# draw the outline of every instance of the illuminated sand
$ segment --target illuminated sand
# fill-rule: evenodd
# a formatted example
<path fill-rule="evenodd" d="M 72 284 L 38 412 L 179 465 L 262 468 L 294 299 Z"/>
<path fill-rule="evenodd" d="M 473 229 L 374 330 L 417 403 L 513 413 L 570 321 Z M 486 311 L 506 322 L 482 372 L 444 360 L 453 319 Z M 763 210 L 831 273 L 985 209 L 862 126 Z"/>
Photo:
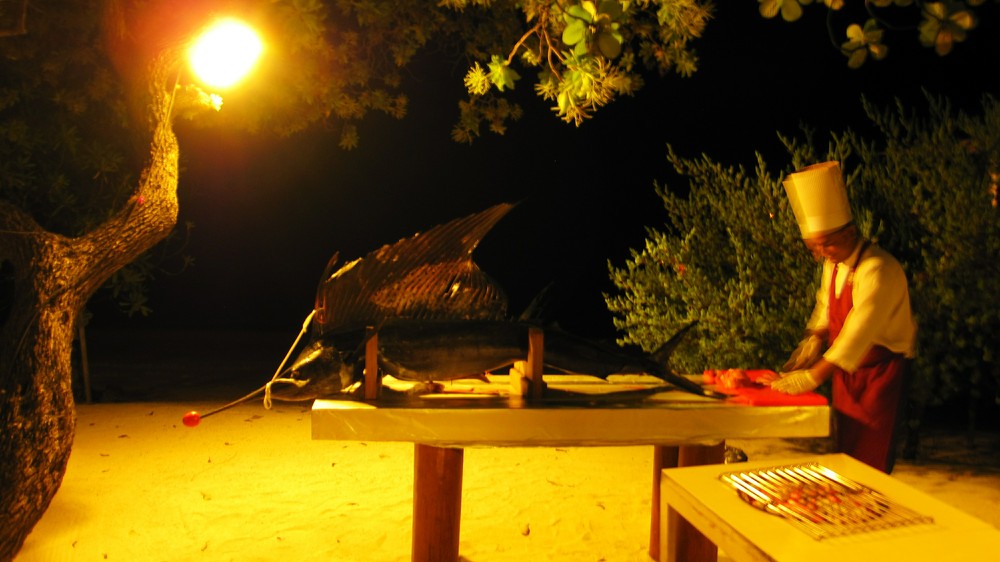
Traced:
<path fill-rule="evenodd" d="M 183 426 L 180 417 L 191 408 L 208 409 L 215 404 L 150 403 L 80 405 L 76 443 L 62 488 L 16 560 L 20 562 L 133 560 L 293 560 L 384 561 L 409 560 L 413 450 L 410 444 L 313 441 L 310 437 L 310 413 L 303 405 L 279 405 L 268 412 L 257 401 L 207 419 L 194 429 Z M 460 553 L 468 561 L 521 561 L 526 559 L 632 561 L 646 560 L 652 460 L 649 447 L 611 448 L 480 448 L 466 451 Z M 1000 465 L 985 466 L 901 464 L 894 476 L 1000 528 Z M 817 443 L 766 440 L 740 443 L 754 460 L 805 453 Z M 957 441 L 941 437 L 928 445 L 954 449 Z"/>
<path fill-rule="evenodd" d="M 78 405 L 78 430 L 63 487 L 26 543 L 16 562 L 78 562 L 295 561 L 381 562 L 410 560 L 413 445 L 312 440 L 308 405 L 280 404 L 266 411 L 258 400 L 203 420 L 196 429 L 182 426 L 182 416 L 192 408 L 204 412 L 265 382 L 296 336 L 292 333 L 134 332 L 89 335 L 94 398 L 108 404 Z M 466 562 L 545 560 L 627 562 L 647 560 L 652 463 L 651 447 L 612 448 L 482 448 L 465 451 L 460 553 Z M 1000 528 L 1000 435 L 992 434 L 972 454 L 957 435 L 926 438 L 924 465 L 901 464 L 895 477 Z M 757 441 L 736 442 L 755 460 L 816 452 L 821 442 Z"/>

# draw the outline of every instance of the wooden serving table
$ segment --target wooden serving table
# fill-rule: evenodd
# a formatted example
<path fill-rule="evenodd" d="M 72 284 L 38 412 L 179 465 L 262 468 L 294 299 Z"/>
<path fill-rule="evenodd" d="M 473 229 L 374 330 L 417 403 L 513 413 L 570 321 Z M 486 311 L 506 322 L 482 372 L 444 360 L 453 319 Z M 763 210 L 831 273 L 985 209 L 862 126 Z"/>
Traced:
<path fill-rule="evenodd" d="M 722 462 L 725 439 L 819 437 L 829 435 L 830 411 L 826 405 L 794 406 L 758 406 L 699 397 L 689 393 L 671 390 L 633 401 L 527 399 L 502 391 L 512 387 L 511 377 L 489 375 L 489 382 L 454 381 L 445 390 L 466 389 L 467 395 L 448 393 L 430 395 L 403 402 L 377 398 L 369 401 L 347 400 L 316 400 L 312 410 L 312 438 L 319 440 L 410 442 L 415 443 L 412 561 L 458 561 L 464 447 L 563 447 L 652 445 L 654 450 L 650 555 L 657 559 L 660 549 L 660 475 L 663 468 Z M 635 389 L 635 379 L 625 378 L 623 383 L 588 377 L 544 376 L 549 389 L 580 390 L 618 385 Z M 714 545 L 691 528 L 682 532 L 686 561 L 714 560 Z"/>
<path fill-rule="evenodd" d="M 688 560 L 670 545 L 678 540 L 678 523 L 686 519 L 737 562 L 857 562 L 898 560 L 936 562 L 946 560 L 993 560 L 1000 549 L 1000 531 L 987 523 L 964 513 L 846 455 L 834 454 L 791 459 L 667 469 L 662 471 L 661 508 L 664 512 L 660 561 L 667 562 Z M 874 530 L 875 523 L 864 531 L 816 539 L 783 518 L 754 507 L 739 497 L 734 488 L 718 478 L 723 473 L 805 464 L 815 462 L 864 487 L 878 492 L 888 501 L 922 517 L 905 524 Z"/>

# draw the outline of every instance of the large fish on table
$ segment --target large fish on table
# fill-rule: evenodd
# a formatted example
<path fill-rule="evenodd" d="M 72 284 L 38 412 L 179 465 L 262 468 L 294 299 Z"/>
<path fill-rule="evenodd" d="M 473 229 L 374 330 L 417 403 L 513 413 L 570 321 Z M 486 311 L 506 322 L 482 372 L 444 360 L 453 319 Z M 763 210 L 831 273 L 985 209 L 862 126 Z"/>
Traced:
<path fill-rule="evenodd" d="M 333 270 L 339 257 L 335 254 L 324 272 L 309 323 L 309 341 L 287 369 L 284 362 L 270 382 L 232 405 L 265 391 L 267 399 L 306 400 L 339 394 L 363 377 L 365 342 L 374 329 L 378 333 L 378 364 L 381 372 L 406 381 L 431 382 L 482 375 L 527 358 L 529 328 L 542 326 L 530 319 L 514 320 L 508 316 L 506 295 L 502 288 L 476 265 L 471 256 L 483 237 L 513 208 L 511 204 L 500 204 L 475 214 L 454 220 L 383 247 Z M 691 326 L 687 326 L 654 354 L 633 353 L 552 329 L 545 329 L 543 362 L 550 370 L 605 377 L 610 374 L 647 373 L 689 392 L 703 396 L 722 397 L 672 372 L 668 364 L 669 354 Z"/>
<path fill-rule="evenodd" d="M 400 380 L 424 383 L 474 377 L 501 370 L 528 358 L 528 331 L 536 325 L 529 322 L 489 320 L 392 320 L 378 328 L 378 369 Z M 694 324 L 685 327 L 652 355 L 631 352 L 556 330 L 544 331 L 543 363 L 548 369 L 570 374 L 585 374 L 604 378 L 613 374 L 650 374 L 686 391 L 705 396 L 722 397 L 671 371 L 669 365 L 669 355 Z M 309 344 L 293 364 L 276 379 L 270 390 L 272 397 L 285 400 L 307 400 L 335 394 L 361 380 L 363 365 L 363 340 L 350 352 L 341 351 L 350 339 L 341 334 L 316 340 Z"/>

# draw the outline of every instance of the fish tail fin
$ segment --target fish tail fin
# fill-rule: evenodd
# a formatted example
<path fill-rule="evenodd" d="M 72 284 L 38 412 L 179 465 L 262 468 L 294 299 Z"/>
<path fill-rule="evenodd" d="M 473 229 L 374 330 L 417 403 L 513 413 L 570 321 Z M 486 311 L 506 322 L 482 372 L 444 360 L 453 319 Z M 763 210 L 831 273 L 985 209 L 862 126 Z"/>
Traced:
<path fill-rule="evenodd" d="M 684 338 L 696 325 L 699 321 L 695 320 L 683 327 L 677 332 L 666 342 L 654 351 L 651 355 L 657 364 L 665 368 L 669 369 L 669 361 L 672 354 Z"/>
<path fill-rule="evenodd" d="M 659 376 L 683 390 L 699 395 L 719 399 L 725 399 L 726 395 L 704 388 L 700 385 L 674 372 L 671 367 L 669 361 L 671 355 L 689 331 L 693 329 L 698 321 L 692 321 L 677 332 L 665 343 L 650 355 L 661 370 Z"/>

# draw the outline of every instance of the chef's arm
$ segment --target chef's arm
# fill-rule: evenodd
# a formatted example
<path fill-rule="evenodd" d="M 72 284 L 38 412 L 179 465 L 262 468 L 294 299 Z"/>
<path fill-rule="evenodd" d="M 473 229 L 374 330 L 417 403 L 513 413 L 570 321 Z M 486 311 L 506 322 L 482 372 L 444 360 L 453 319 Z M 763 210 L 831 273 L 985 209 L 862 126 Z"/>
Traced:
<path fill-rule="evenodd" d="M 820 384 L 830 379 L 838 368 L 835 364 L 830 362 L 823 358 L 821 358 L 808 369 L 812 372 L 812 377 Z"/>
<path fill-rule="evenodd" d="M 827 341 L 828 337 L 829 331 L 827 327 L 817 328 L 811 328 L 807 326 L 806 330 L 804 332 L 804 337 L 815 336 L 820 338 L 824 341 Z"/>
<path fill-rule="evenodd" d="M 810 368 L 782 373 L 778 379 L 769 382 L 772 389 L 788 394 L 800 394 L 814 390 L 827 380 L 833 376 L 838 366 L 820 357 Z"/>

